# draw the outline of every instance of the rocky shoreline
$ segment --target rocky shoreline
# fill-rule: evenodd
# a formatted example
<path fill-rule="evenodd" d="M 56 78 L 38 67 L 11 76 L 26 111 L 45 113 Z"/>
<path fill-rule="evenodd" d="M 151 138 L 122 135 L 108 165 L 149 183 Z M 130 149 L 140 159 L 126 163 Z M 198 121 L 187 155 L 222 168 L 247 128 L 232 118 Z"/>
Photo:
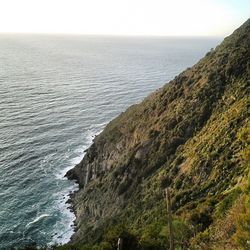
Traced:
<path fill-rule="evenodd" d="M 74 202 L 74 198 L 76 195 L 80 190 L 79 180 L 78 179 L 76 175 L 73 175 L 74 170 L 74 166 L 73 168 L 67 171 L 64 177 L 68 178 L 68 180 L 74 181 L 79 185 L 79 189 L 74 191 L 69 194 L 69 197 L 67 201 L 66 200 L 66 204 L 70 204 L 69 211 L 70 209 L 70 212 L 74 213 L 75 217 L 75 220 L 73 222 L 74 232 L 75 234 L 77 230 L 77 216 L 76 207 L 75 209 L 76 204 Z M 74 235 L 74 234 L 71 237 L 71 241 Z"/>

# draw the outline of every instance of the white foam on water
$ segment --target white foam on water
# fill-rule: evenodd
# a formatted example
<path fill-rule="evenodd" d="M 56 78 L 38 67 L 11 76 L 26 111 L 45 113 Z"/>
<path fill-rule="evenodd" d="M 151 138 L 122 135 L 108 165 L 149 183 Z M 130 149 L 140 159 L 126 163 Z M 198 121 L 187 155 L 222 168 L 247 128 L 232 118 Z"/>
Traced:
<path fill-rule="evenodd" d="M 67 179 L 65 176 L 66 173 L 82 160 L 85 154 L 85 152 L 84 151 L 91 145 L 95 135 L 96 135 L 95 129 L 91 129 L 89 130 L 88 130 L 85 137 L 85 141 L 84 145 L 74 150 L 74 154 L 78 155 L 77 156 L 71 159 L 69 159 L 69 163 L 68 166 L 58 171 L 60 172 L 56 173 L 55 172 L 56 179 Z M 67 158 L 69 158 L 68 156 Z"/>
<path fill-rule="evenodd" d="M 78 148 L 77 151 L 75 151 L 73 152 L 78 154 L 78 156 L 71 159 L 68 158 L 70 157 L 66 157 L 66 159 L 68 162 L 67 166 L 65 168 L 61 169 L 56 173 L 55 174 L 56 179 L 68 179 L 65 176 L 65 174 L 77 164 L 79 163 L 84 156 L 84 151 L 86 148 L 84 147 L 80 147 L 82 148 Z"/>
<path fill-rule="evenodd" d="M 41 220 L 42 218 L 50 216 L 49 214 L 43 214 L 37 217 L 32 221 L 27 224 L 26 227 L 28 227 L 33 224 Z"/>
<path fill-rule="evenodd" d="M 63 219 L 55 225 L 54 235 L 53 235 L 51 243 L 48 245 L 59 244 L 65 244 L 70 241 L 71 236 L 74 234 L 74 222 L 76 218 L 75 215 L 70 208 L 71 208 L 71 205 L 66 203 L 69 198 L 70 193 L 77 191 L 79 189 L 79 185 L 75 182 L 71 181 L 72 185 L 68 187 L 64 190 L 59 193 L 55 194 L 56 200 L 55 207 L 56 205 L 56 210 L 60 211 L 63 215 Z M 60 179 L 66 181 L 68 181 L 65 174 L 77 164 L 81 161 L 85 154 L 85 150 L 92 144 L 94 137 L 102 131 L 106 123 L 101 124 L 97 124 L 92 126 L 87 132 L 85 138 L 85 142 L 83 146 L 78 148 L 73 151 L 77 156 L 71 159 L 68 159 L 68 166 L 55 174 L 56 179 Z"/>
<path fill-rule="evenodd" d="M 64 191 L 61 192 L 56 195 L 60 197 L 61 198 L 56 201 L 55 205 L 57 210 L 64 215 L 62 217 L 63 219 L 55 225 L 54 235 L 53 236 L 50 245 L 57 244 L 63 244 L 68 243 L 70 239 L 74 232 L 74 222 L 76 218 L 74 213 L 70 210 L 71 205 L 66 203 L 69 197 L 69 193 L 70 193 L 77 190 L 79 186 L 75 184 L 75 185 L 66 189 L 67 194 L 66 196 Z"/>

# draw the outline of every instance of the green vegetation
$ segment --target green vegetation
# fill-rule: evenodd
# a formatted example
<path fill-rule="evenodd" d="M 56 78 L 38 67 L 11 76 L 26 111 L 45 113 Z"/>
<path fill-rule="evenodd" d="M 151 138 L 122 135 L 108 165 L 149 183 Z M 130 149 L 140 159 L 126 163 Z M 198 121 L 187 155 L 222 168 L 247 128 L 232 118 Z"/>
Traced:
<path fill-rule="evenodd" d="M 87 152 L 81 163 L 73 170 L 69 172 L 68 177 L 77 177 L 83 188 L 76 194 L 73 201 L 77 216 L 77 230 L 70 244 L 57 249 L 116 249 L 117 239 L 122 236 L 126 245 L 125 249 L 167 249 L 169 245 L 169 237 L 164 190 L 168 186 L 171 190 L 171 196 L 175 245 L 176 249 L 250 249 L 250 176 L 249 172 L 250 144 L 250 124 L 249 120 L 250 94 L 249 80 L 250 76 L 250 19 L 218 46 L 211 51 L 195 65 L 182 73 L 172 81 L 150 95 L 140 104 L 132 106 L 109 124 L 101 134 L 95 138 L 94 143 Z M 85 187 L 86 176 L 88 176 L 88 182 Z"/>

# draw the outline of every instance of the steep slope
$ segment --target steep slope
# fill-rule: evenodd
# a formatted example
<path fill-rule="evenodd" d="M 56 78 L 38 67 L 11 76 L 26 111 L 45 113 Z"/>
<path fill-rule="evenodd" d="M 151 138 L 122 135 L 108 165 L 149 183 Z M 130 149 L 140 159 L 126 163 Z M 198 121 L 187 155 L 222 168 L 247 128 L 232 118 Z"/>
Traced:
<path fill-rule="evenodd" d="M 175 216 L 175 237 L 179 245 L 185 249 L 193 241 L 198 246 L 203 240 L 196 237 L 216 224 L 221 215 L 232 208 L 233 202 L 242 196 L 240 189 L 244 182 L 248 172 L 248 166 L 242 158 L 241 153 L 245 144 L 238 135 L 249 128 L 250 40 L 250 20 L 248 20 L 219 46 L 210 52 L 194 66 L 186 70 L 160 89 L 151 94 L 140 104 L 131 106 L 128 110 L 109 123 L 102 133 L 97 136 L 81 162 L 73 169 L 67 173 L 68 178 L 77 179 L 81 188 L 79 192 L 75 193 L 72 199 L 77 218 L 76 222 L 77 228 L 71 243 L 88 242 L 100 242 L 109 227 L 121 223 L 138 235 L 141 245 L 147 246 L 152 249 L 160 249 L 168 244 L 164 227 L 166 223 L 164 192 L 165 187 L 171 188 L 172 206 Z M 234 232 L 224 239 L 229 240 Z"/>

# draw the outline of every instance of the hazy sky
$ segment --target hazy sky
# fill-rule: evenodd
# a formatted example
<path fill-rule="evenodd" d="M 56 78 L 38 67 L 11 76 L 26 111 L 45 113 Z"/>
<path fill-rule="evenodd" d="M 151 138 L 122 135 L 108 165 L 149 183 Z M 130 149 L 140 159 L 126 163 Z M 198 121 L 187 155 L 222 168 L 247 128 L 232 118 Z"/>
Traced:
<path fill-rule="evenodd" d="M 203 36 L 222 36 L 229 35 L 236 28 L 249 18 L 250 10 L 250 0 L 0 0 L 0 32 L 65 33 L 103 34 L 124 35 L 171 35 L 190 36 L 194 35 Z"/>

